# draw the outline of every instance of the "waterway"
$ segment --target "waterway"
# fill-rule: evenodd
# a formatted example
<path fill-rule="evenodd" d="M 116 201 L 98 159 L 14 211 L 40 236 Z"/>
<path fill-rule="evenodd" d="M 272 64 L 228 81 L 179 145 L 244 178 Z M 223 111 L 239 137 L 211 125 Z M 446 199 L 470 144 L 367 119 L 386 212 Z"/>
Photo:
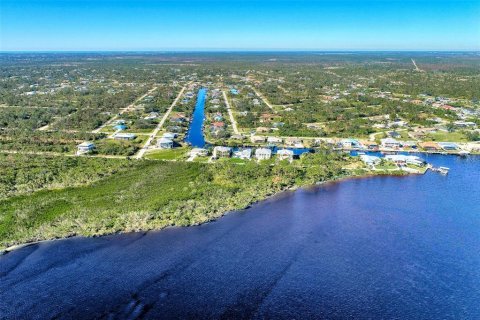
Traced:
<path fill-rule="evenodd" d="M 480 157 L 425 155 L 426 160 L 436 166 L 446 166 L 452 170 L 445 176 L 431 172 L 424 175 L 401 177 L 377 177 L 347 180 L 281 194 L 245 210 L 231 213 L 215 222 L 193 227 L 92 238 L 73 238 L 28 246 L 0 257 L 0 319 L 97 318 L 144 318 L 148 319 L 185 318 L 267 318 L 450 319 L 480 319 Z"/>
<path fill-rule="evenodd" d="M 196 147 L 203 148 L 205 145 L 205 141 L 203 131 L 203 125 L 205 118 L 205 106 L 207 91 L 207 89 L 203 88 L 198 91 L 197 100 L 188 132 L 185 141 L 191 145 L 191 146 Z"/>

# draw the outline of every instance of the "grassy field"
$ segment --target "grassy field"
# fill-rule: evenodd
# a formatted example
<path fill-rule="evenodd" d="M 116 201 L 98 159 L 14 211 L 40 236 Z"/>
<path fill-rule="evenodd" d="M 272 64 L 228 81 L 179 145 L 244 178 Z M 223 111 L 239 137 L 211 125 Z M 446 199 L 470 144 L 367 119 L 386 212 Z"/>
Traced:
<path fill-rule="evenodd" d="M 464 133 L 458 132 L 449 132 L 437 131 L 439 132 L 429 134 L 428 136 L 432 141 L 445 142 L 467 142 L 468 140 Z"/>
<path fill-rule="evenodd" d="M 131 231 L 157 229 L 172 225 L 183 226 L 198 224 L 214 219 L 231 210 L 243 208 L 252 203 L 287 188 L 332 179 L 346 174 L 341 169 L 346 160 L 337 155 L 317 155 L 304 159 L 308 167 L 280 164 L 275 166 L 263 165 L 250 162 L 241 166 L 228 163 L 209 164 L 178 162 L 138 161 L 133 167 L 87 185 L 60 189 L 39 191 L 32 194 L 13 197 L 0 201 L 0 248 L 19 243 L 77 235 L 89 236 Z"/>
<path fill-rule="evenodd" d="M 147 159 L 156 160 L 174 160 L 186 157 L 186 156 L 188 149 L 186 148 L 176 148 L 172 149 L 158 150 L 151 151 L 145 154 L 145 158 Z"/>

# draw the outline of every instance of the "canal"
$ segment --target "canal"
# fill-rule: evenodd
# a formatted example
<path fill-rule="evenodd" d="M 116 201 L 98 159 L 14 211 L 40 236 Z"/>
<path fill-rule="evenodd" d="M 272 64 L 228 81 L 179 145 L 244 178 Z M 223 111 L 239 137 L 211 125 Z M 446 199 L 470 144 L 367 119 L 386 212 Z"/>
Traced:
<path fill-rule="evenodd" d="M 187 135 L 185 141 L 193 147 L 199 147 L 201 148 L 205 146 L 205 140 L 203 130 L 203 125 L 205 117 L 205 106 L 207 90 L 208 89 L 202 88 L 198 91 L 197 100 L 194 111 L 193 115 Z"/>

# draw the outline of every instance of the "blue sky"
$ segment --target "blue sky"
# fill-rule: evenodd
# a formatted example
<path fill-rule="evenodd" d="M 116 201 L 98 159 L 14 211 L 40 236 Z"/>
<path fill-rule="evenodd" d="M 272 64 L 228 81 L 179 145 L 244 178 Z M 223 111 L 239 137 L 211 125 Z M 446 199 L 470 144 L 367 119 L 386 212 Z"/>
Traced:
<path fill-rule="evenodd" d="M 171 0 L 56 0 L 0 0 L 0 51 L 45 51 L 56 50 L 79 51 L 102 50 L 480 50 L 480 1 L 422 0 L 390 1 L 386 0 L 328 1 L 287 1 L 240 1 L 226 0 L 222 1 L 198 0 L 191 1 Z"/>

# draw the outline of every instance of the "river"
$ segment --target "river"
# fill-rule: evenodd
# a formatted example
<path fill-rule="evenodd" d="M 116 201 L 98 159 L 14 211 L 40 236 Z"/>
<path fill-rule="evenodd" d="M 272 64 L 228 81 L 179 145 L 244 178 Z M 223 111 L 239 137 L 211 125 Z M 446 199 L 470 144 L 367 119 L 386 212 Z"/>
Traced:
<path fill-rule="evenodd" d="M 205 145 L 205 141 L 203 131 L 203 125 L 205 117 L 205 106 L 207 89 L 203 88 L 198 91 L 197 100 L 188 132 L 185 141 L 191 145 L 191 146 L 196 147 L 203 148 Z"/>
<path fill-rule="evenodd" d="M 230 213 L 217 221 L 199 226 L 94 238 L 73 238 L 28 246 L 0 257 L 0 319 L 95 318 L 309 318 L 480 319 L 480 158 L 472 156 L 465 158 L 437 155 L 425 155 L 426 160 L 436 166 L 445 166 L 451 168 L 448 176 L 430 172 L 422 176 L 394 177 L 377 177 L 347 180 L 281 194 L 242 211 Z"/>

